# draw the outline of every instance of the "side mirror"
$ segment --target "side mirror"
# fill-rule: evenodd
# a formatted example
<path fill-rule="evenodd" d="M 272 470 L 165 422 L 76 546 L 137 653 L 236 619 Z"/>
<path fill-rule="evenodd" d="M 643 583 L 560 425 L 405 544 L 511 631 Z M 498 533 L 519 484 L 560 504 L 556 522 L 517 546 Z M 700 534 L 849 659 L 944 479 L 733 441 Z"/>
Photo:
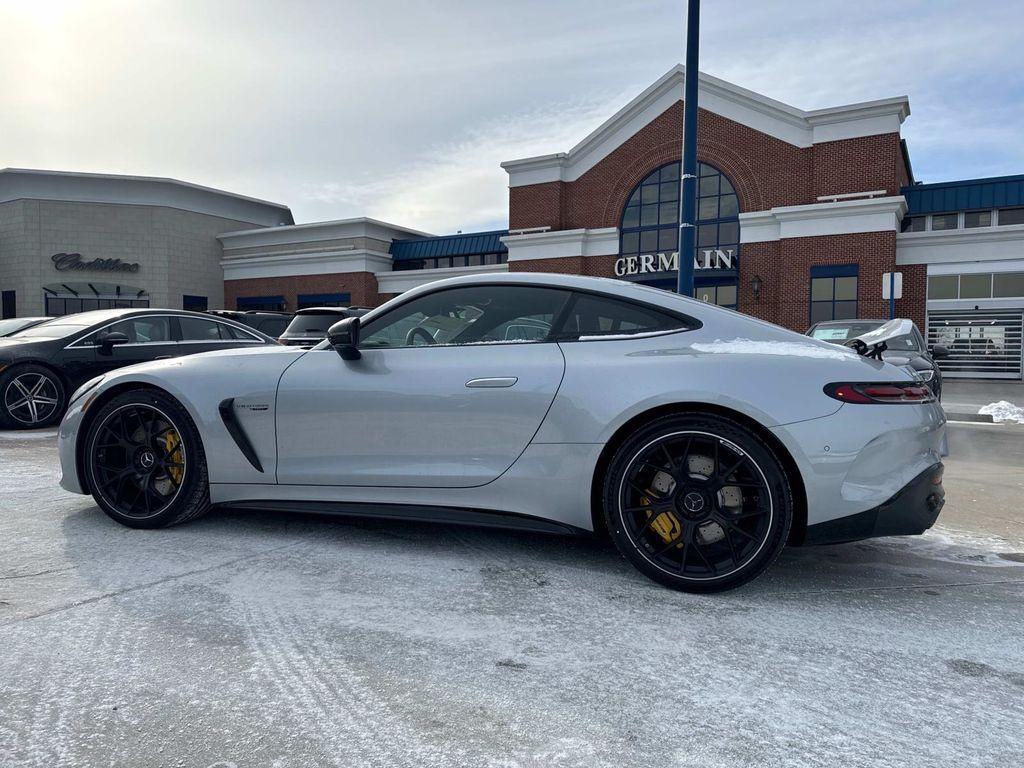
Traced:
<path fill-rule="evenodd" d="M 111 355 L 114 346 L 119 345 L 126 344 L 130 342 L 129 338 L 125 333 L 114 331 L 102 335 L 99 339 L 99 352 L 104 355 Z"/>
<path fill-rule="evenodd" d="M 940 345 L 934 345 L 931 350 L 931 356 L 935 359 L 939 359 L 948 358 L 950 355 L 950 351 L 946 346 Z"/>
<path fill-rule="evenodd" d="M 361 359 L 361 354 L 358 349 L 359 335 L 359 317 L 348 317 L 337 322 L 328 328 L 327 339 L 329 344 L 344 360 L 349 361 Z"/>

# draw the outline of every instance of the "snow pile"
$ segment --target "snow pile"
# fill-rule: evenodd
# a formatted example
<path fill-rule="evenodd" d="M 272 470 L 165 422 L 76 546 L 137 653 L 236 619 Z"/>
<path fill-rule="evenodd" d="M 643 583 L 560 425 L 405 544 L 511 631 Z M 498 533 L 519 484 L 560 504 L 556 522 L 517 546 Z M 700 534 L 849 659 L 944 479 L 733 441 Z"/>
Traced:
<path fill-rule="evenodd" d="M 845 360 L 856 353 L 845 347 L 786 341 L 758 341 L 742 338 L 726 341 L 718 339 L 710 343 L 697 342 L 690 345 L 694 351 L 715 354 L 739 354 L 776 355 Z"/>
<path fill-rule="evenodd" d="M 994 422 L 1014 421 L 1018 423 L 1024 424 L 1024 408 L 1003 400 L 983 406 L 978 412 L 981 415 L 991 415 Z"/>

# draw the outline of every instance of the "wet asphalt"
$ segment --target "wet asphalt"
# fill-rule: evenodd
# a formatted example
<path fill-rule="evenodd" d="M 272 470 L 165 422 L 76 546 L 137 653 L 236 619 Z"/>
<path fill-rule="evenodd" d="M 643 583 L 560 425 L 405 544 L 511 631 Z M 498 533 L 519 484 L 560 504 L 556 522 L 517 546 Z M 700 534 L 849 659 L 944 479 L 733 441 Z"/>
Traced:
<path fill-rule="evenodd" d="M 60 491 L 53 436 L 0 434 L 0 766 L 649 766 L 1012 766 L 1024 761 L 1024 428 L 957 424 L 945 476 L 949 502 L 937 528 L 923 537 L 787 550 L 766 576 L 740 590 L 707 598 L 676 593 L 652 584 L 600 542 L 484 530 L 260 513 L 216 512 L 194 523 L 165 531 L 132 531 L 110 522 L 89 499 Z"/>

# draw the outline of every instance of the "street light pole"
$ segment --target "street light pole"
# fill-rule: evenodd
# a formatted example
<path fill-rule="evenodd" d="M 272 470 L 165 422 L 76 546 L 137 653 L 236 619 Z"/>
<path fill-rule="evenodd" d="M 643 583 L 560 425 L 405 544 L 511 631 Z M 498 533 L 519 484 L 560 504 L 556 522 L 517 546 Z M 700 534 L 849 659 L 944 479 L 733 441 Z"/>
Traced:
<path fill-rule="evenodd" d="M 699 0 L 688 0 L 683 129 L 682 164 L 680 179 L 680 215 L 677 292 L 692 297 L 694 290 L 693 264 L 696 247 L 697 182 L 697 126 L 699 24 Z"/>

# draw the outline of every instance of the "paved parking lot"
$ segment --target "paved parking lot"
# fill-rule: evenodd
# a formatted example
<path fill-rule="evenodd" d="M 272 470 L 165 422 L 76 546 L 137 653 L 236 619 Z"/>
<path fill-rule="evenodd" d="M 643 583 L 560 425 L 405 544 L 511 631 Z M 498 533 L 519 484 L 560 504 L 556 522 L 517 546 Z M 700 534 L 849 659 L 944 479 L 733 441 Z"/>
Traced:
<path fill-rule="evenodd" d="M 60 491 L 52 435 L 0 436 L 0 765 L 267 766 L 355 765 L 407 766 L 806 766 L 1018 766 L 1024 758 L 1024 527 L 1019 502 L 1024 486 L 1024 427 L 954 425 L 943 526 L 924 537 L 787 551 L 767 576 L 738 591 L 706 598 L 675 593 L 649 582 L 599 543 L 494 531 L 267 514 L 217 512 L 199 522 L 163 532 L 134 531 L 112 524 L 88 499 Z"/>

